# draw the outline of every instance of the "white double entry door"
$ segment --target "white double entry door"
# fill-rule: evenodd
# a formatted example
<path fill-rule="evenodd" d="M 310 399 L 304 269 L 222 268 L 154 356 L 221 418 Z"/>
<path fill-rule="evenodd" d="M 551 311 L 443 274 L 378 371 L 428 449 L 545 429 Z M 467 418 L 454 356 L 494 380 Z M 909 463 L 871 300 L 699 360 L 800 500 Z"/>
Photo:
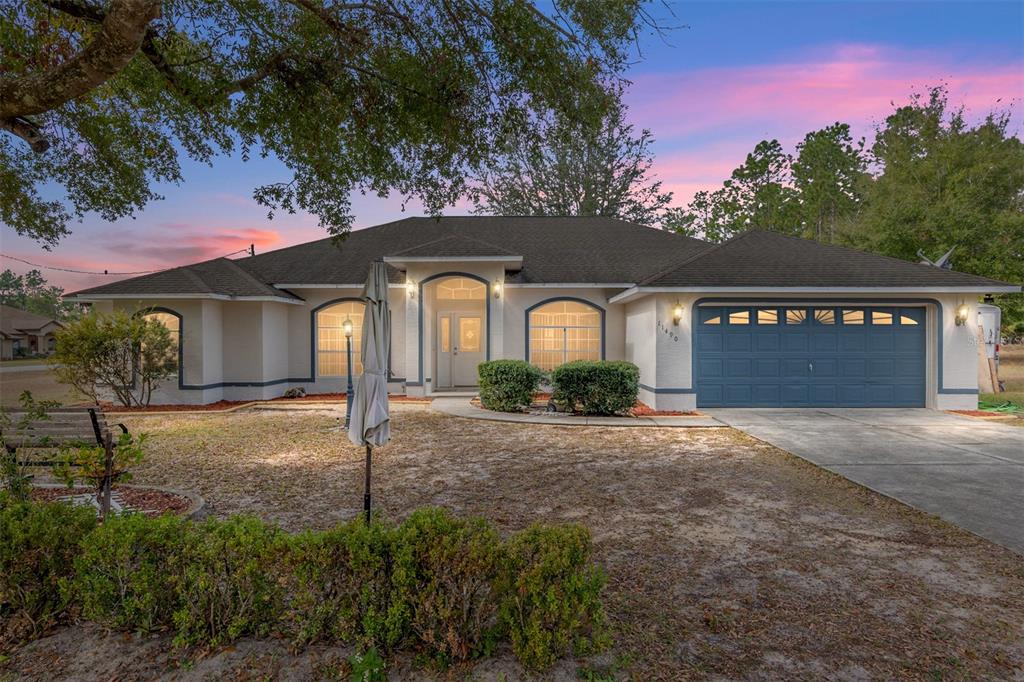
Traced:
<path fill-rule="evenodd" d="M 451 389 L 464 386 L 468 387 L 477 385 L 477 365 L 485 360 L 485 346 L 483 316 L 475 312 L 439 312 L 437 316 L 436 333 L 437 360 L 433 385 L 438 389 Z"/>

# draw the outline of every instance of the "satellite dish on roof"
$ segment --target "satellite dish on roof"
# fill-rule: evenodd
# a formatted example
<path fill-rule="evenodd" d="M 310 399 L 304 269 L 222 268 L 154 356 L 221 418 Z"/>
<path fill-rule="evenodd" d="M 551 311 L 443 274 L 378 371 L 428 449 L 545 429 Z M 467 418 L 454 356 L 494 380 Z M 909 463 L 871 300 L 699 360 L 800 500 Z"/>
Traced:
<path fill-rule="evenodd" d="M 917 254 L 921 259 L 920 263 L 931 265 L 943 269 L 952 270 L 952 263 L 950 262 L 950 258 L 956 247 L 954 246 L 935 261 L 930 260 L 920 248 L 917 252 Z"/>

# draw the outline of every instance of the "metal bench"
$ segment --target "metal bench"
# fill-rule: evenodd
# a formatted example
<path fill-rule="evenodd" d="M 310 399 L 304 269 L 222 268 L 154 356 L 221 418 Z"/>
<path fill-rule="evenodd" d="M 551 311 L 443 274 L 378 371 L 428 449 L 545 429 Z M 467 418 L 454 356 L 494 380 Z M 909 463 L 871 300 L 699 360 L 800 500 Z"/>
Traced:
<path fill-rule="evenodd" d="M 117 441 L 100 406 L 79 408 L 69 407 L 47 409 L 46 418 L 31 420 L 25 424 L 26 411 L 15 408 L 6 410 L 7 422 L 0 430 L 0 439 L 11 456 L 20 448 L 59 448 L 95 445 L 101 447 L 114 446 Z M 53 460 L 42 460 L 38 462 L 24 462 L 32 466 L 45 466 L 54 464 Z M 115 425 L 124 433 L 128 433 L 127 427 L 120 423 Z"/>

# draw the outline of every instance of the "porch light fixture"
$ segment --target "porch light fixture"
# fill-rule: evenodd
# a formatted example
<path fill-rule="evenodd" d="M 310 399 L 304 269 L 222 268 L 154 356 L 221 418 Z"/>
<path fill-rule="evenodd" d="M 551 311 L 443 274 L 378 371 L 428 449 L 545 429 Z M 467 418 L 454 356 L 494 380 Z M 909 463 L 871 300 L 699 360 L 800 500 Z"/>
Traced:
<path fill-rule="evenodd" d="M 493 291 L 493 295 L 495 299 L 499 299 L 501 297 L 502 289 L 502 282 L 498 281 L 495 281 L 492 287 Z"/>
<path fill-rule="evenodd" d="M 955 321 L 956 326 L 962 326 L 966 324 L 969 316 L 969 306 L 965 303 L 961 303 L 956 309 L 954 321 Z"/>
<path fill-rule="evenodd" d="M 414 282 L 408 279 L 406 283 L 406 288 L 410 299 L 415 297 L 416 286 Z"/>
<path fill-rule="evenodd" d="M 348 318 L 346 318 L 342 325 L 344 332 L 345 338 L 351 338 L 353 331 L 353 326 L 352 321 Z"/>
<path fill-rule="evenodd" d="M 673 325 L 678 326 L 683 318 L 684 309 L 681 303 L 677 302 L 674 307 L 672 313 Z"/>

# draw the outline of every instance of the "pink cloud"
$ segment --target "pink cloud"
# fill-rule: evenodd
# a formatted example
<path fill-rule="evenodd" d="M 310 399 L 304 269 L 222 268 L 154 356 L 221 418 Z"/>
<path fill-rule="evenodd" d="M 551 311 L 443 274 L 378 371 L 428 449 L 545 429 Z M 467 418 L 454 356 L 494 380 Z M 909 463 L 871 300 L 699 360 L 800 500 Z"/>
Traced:
<path fill-rule="evenodd" d="M 1017 63 L 981 64 L 950 63 L 942 54 L 904 51 L 876 45 L 851 44 L 830 46 L 782 63 L 636 75 L 630 95 L 630 118 L 639 127 L 651 128 L 658 142 L 655 170 L 665 187 L 676 192 L 676 203 L 686 204 L 697 190 L 717 188 L 760 139 L 778 138 L 790 152 L 805 133 L 837 121 L 850 123 L 854 135 L 870 138 L 874 126 L 917 91 L 942 83 L 948 85 L 952 106 L 964 105 L 972 117 L 980 117 L 996 108 L 1019 106 L 1024 96 L 1024 65 Z"/>
<path fill-rule="evenodd" d="M 871 45 L 840 45 L 818 58 L 776 64 L 707 69 L 685 72 L 642 75 L 634 78 L 632 117 L 644 126 L 649 127 L 661 138 L 724 130 L 734 127 L 776 129 L 782 134 L 795 129 L 805 131 L 839 120 L 866 127 L 873 121 L 880 120 L 914 90 L 946 82 L 950 90 L 952 104 L 962 104 L 977 114 L 1024 98 L 1024 69 L 1022 64 L 949 64 L 939 55 L 903 52 Z"/>

